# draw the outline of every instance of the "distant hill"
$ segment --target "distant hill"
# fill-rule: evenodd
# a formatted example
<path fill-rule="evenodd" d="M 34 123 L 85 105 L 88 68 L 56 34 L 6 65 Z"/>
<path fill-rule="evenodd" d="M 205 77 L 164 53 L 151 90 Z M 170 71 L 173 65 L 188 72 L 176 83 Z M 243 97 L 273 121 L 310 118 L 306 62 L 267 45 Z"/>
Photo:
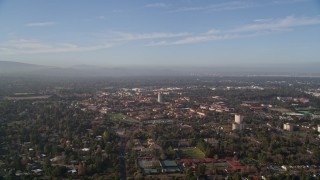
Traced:
<path fill-rule="evenodd" d="M 10 73 L 8 74 L 17 73 L 23 73 L 36 71 L 42 69 L 46 67 L 44 66 L 37 65 L 24 63 L 19 62 L 1 61 L 0 62 L 0 74 L 4 74 Z"/>
<path fill-rule="evenodd" d="M 25 63 L 18 62 L 6 61 L 0 61 L 0 68 L 14 68 L 29 67 L 40 67 L 40 65 L 37 65 Z"/>
<path fill-rule="evenodd" d="M 265 65 L 257 64 L 248 66 L 244 65 L 240 66 L 200 67 L 158 66 L 113 67 L 112 68 L 89 65 L 77 65 L 67 68 L 52 67 L 18 62 L 0 61 L 0 75 L 28 76 L 53 77 L 114 77 L 137 76 L 185 76 L 196 75 L 205 76 L 209 75 L 220 76 L 245 76 L 250 75 L 273 76 L 315 76 L 320 77 L 320 73 L 318 69 L 320 63 L 306 64 L 308 63 L 294 64 L 289 65 L 285 64 L 273 65 L 275 64 Z"/>
<path fill-rule="evenodd" d="M 140 67 L 115 67 L 111 68 L 80 64 L 81 65 L 76 65 L 68 68 L 64 68 L 45 66 L 38 65 L 18 62 L 0 61 L 0 75 L 2 74 L 18 76 L 24 75 L 23 76 L 29 75 L 36 76 L 45 76 L 64 77 L 62 76 L 71 77 L 106 77 L 141 76 L 150 76 L 150 75 L 154 76 L 187 75 L 175 68 Z"/>
<path fill-rule="evenodd" d="M 56 67 L 39 65 L 26 63 L 17 62 L 1 61 L 0 62 L 0 75 L 21 76 L 75 76 L 77 75 L 76 70 L 69 69 Z"/>

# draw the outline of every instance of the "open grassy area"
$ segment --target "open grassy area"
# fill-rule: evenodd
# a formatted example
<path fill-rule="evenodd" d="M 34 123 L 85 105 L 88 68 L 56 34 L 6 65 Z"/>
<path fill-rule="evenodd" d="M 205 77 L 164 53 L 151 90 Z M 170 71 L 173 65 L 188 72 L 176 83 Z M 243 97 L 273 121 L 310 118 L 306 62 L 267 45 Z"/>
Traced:
<path fill-rule="evenodd" d="M 284 108 L 270 108 L 271 111 L 275 111 L 281 113 L 286 113 L 293 112 L 291 110 Z"/>
<path fill-rule="evenodd" d="M 127 116 L 124 115 L 119 113 L 120 114 L 112 114 L 110 118 L 112 119 L 110 120 L 121 120 L 127 117 Z"/>
<path fill-rule="evenodd" d="M 10 121 L 8 124 L 8 126 L 13 126 L 18 125 L 23 123 L 23 121 Z"/>
<path fill-rule="evenodd" d="M 205 158 L 205 155 L 200 149 L 196 148 L 192 148 L 194 149 L 188 149 L 182 150 L 182 157 L 185 158 Z"/>
<path fill-rule="evenodd" d="M 7 100 L 32 100 L 43 99 L 47 99 L 51 97 L 50 95 L 40 95 L 38 96 L 8 96 L 4 98 Z"/>

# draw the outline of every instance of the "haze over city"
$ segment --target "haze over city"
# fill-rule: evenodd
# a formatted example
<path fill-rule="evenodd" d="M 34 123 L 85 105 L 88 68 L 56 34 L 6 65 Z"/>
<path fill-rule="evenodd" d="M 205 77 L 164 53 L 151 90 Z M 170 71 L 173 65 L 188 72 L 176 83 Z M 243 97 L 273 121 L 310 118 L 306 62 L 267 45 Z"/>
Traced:
<path fill-rule="evenodd" d="M 313 67 L 319 64 L 320 30 L 320 3 L 316 0 L 245 0 L 241 1 L 233 0 L 200 1 L 192 0 L 180 0 L 174 1 L 164 0 L 118 1 L 114 0 L 106 1 L 63 0 L 47 1 L 35 0 L 19 1 L 0 0 L 0 60 L 58 67 L 70 67 L 81 65 L 89 65 L 103 67 L 226 67 L 268 67 L 272 68 L 278 66 L 285 67 L 289 66 L 297 69 L 301 66 Z"/>
<path fill-rule="evenodd" d="M 168 180 L 313 180 L 320 179 L 320 31 L 320 0 L 21 0 L 0 0 L 0 180 L 51 179 L 122 180 Z"/>

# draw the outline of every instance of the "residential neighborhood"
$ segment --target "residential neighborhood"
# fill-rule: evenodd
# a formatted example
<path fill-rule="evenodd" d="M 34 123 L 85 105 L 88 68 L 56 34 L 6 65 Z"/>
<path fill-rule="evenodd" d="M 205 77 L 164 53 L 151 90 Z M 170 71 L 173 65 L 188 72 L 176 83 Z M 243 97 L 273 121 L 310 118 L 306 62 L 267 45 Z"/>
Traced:
<path fill-rule="evenodd" d="M 116 84 L 111 80 L 100 83 L 94 81 L 67 84 L 62 80 L 49 84 L 43 81 L 35 84 L 36 89 L 14 90 L 17 85 L 14 81 L 6 82 L 6 86 L 1 86 L 2 98 L 0 102 L 1 141 L 0 160 L 0 175 L 4 178 L 16 178 L 20 179 L 52 177 L 78 179 L 84 178 L 93 179 L 231 179 L 243 178 L 252 179 L 267 179 L 279 177 L 299 177 L 320 178 L 320 153 L 319 149 L 320 141 L 320 98 L 309 93 L 319 86 L 319 79 L 310 79 L 315 85 L 311 87 L 302 86 L 294 78 L 286 78 L 280 82 L 275 77 L 272 81 L 259 78 L 237 78 L 233 77 L 213 78 L 209 77 L 191 78 L 187 80 L 176 78 L 174 87 L 171 79 L 162 80 L 168 84 L 146 81 L 139 86 L 132 82 L 141 80 L 131 80 Z"/>

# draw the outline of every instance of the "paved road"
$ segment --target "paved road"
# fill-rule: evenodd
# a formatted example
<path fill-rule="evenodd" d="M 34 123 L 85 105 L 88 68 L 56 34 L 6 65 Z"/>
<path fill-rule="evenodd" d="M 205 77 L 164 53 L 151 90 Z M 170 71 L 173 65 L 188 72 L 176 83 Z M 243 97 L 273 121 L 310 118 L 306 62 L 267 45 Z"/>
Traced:
<path fill-rule="evenodd" d="M 125 180 L 127 179 L 126 174 L 126 165 L 125 150 L 125 144 L 126 143 L 122 142 L 119 148 L 119 152 L 118 156 L 119 162 L 119 175 L 121 180 Z"/>

